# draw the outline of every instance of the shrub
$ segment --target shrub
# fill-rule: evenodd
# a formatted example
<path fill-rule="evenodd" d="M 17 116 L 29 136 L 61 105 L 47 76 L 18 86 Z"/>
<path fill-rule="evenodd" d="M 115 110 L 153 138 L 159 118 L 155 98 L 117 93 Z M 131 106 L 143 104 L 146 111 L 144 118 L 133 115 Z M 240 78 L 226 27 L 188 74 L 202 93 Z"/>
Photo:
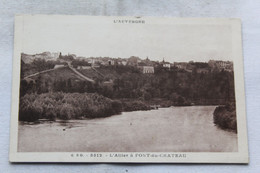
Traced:
<path fill-rule="evenodd" d="M 120 101 L 114 101 L 110 99 L 95 93 L 65 93 L 60 92 L 56 93 L 47 93 L 36 95 L 38 94 L 27 94 L 20 99 L 20 103 L 19 118 L 20 121 L 35 121 L 42 118 L 53 120 L 57 118 L 66 120 L 71 119 L 75 119 L 83 117 L 90 118 L 94 118 L 105 117 L 110 116 L 114 114 L 119 114 L 122 110 L 122 105 Z"/>
<path fill-rule="evenodd" d="M 38 120 L 42 115 L 43 110 L 41 106 L 36 102 L 31 102 L 33 103 L 27 102 L 29 101 L 25 99 L 24 102 L 23 101 L 21 105 L 20 103 L 19 116 L 19 120 L 22 121 L 30 121 L 30 122 Z"/>
<path fill-rule="evenodd" d="M 74 109 L 71 104 L 63 104 L 60 110 L 60 116 L 59 118 L 66 120 L 75 118 L 76 116 L 75 110 Z"/>
<path fill-rule="evenodd" d="M 122 112 L 122 103 L 118 100 L 114 100 L 112 103 L 112 107 L 113 113 L 118 114 Z"/>
<path fill-rule="evenodd" d="M 123 107 L 123 111 L 130 111 L 145 110 L 150 110 L 150 106 L 145 104 L 144 102 L 136 100 L 132 100 L 134 101 L 124 101 L 122 105 Z"/>
<path fill-rule="evenodd" d="M 229 104 L 225 106 L 220 106 L 216 107 L 216 108 L 213 114 L 214 119 L 214 123 L 221 128 L 226 129 L 232 130 L 236 132 L 237 130 L 236 110 L 236 109 L 234 104 Z"/>

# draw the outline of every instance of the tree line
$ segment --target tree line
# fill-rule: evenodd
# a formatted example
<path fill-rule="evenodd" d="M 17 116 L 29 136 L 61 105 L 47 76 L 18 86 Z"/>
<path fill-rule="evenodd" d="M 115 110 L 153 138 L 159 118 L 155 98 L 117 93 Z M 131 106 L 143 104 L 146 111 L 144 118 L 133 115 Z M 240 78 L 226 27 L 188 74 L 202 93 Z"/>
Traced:
<path fill-rule="evenodd" d="M 87 92 L 88 93 L 97 93 L 111 99 L 132 99 L 144 101 L 150 101 L 159 98 L 170 101 L 172 105 L 189 105 L 190 103 L 199 104 L 223 104 L 234 101 L 235 97 L 234 88 L 234 76 L 233 72 L 221 71 L 214 71 L 207 73 L 188 72 L 174 68 L 174 69 L 169 70 L 162 68 L 156 68 L 154 74 L 143 74 L 141 71 L 134 67 L 122 66 L 118 67 L 105 66 L 101 67 L 100 71 L 104 71 L 105 78 L 96 79 L 94 84 L 89 82 L 80 80 L 73 78 L 67 78 L 69 79 L 50 77 L 46 78 L 40 75 L 33 81 L 29 81 L 21 80 L 21 84 L 20 88 L 21 92 L 21 97 L 27 93 L 38 93 L 38 94 L 50 92 L 59 92 L 72 93 L 76 92 L 81 93 Z M 114 82 L 108 83 L 104 80 L 110 79 Z"/>

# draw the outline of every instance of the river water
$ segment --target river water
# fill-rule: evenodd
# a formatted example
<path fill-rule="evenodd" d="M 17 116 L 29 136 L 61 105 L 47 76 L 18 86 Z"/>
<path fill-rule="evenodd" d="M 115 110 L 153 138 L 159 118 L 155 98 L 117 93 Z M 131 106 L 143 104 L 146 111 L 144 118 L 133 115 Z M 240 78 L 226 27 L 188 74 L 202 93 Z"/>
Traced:
<path fill-rule="evenodd" d="M 23 152 L 50 152 L 54 151 L 59 152 L 122 152 L 207 152 L 233 152 L 237 151 L 237 133 L 222 130 L 215 126 L 213 122 L 213 112 L 216 106 L 190 106 L 188 107 L 179 107 L 161 108 L 157 110 L 145 111 L 124 112 L 120 115 L 116 115 L 106 118 L 86 120 L 74 120 L 50 122 L 43 122 L 39 124 L 30 125 L 20 122 L 19 126 L 18 143 L 18 151 Z"/>

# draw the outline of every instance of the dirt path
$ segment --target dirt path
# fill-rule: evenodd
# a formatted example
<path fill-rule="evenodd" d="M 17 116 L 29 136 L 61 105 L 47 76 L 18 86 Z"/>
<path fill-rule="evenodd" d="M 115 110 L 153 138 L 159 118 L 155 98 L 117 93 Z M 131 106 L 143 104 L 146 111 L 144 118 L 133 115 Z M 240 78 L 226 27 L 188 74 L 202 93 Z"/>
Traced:
<path fill-rule="evenodd" d="M 76 69 L 71 66 L 68 66 L 72 71 L 82 78 L 90 82 L 94 83 L 95 81 L 93 79 L 89 78 L 86 76 L 77 71 Z M 63 68 L 66 66 L 52 69 L 46 70 L 32 74 L 25 77 L 23 78 L 25 79 L 36 76 L 40 74 L 46 73 L 49 72 L 62 68 Z"/>
<path fill-rule="evenodd" d="M 70 69 L 79 76 L 84 79 L 90 82 L 94 83 L 95 81 L 92 79 L 87 77 L 79 72 L 74 68 L 70 66 L 69 67 Z"/>
<path fill-rule="evenodd" d="M 23 78 L 25 79 L 35 76 L 36 76 L 40 74 L 52 71 L 59 69 L 59 68 L 54 68 L 56 69 L 50 69 L 39 72 L 29 75 Z M 60 67 L 60 68 L 64 68 L 65 67 Z"/>

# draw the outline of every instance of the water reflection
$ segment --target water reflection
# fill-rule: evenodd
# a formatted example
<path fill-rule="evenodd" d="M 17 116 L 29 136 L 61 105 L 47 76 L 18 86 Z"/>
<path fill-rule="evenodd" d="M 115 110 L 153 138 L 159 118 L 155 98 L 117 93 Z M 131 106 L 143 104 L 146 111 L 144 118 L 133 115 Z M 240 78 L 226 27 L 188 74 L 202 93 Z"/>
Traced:
<path fill-rule="evenodd" d="M 144 111 L 124 112 L 120 115 L 117 115 L 105 118 L 85 120 L 75 120 L 57 121 L 52 123 L 47 122 L 36 125 L 29 125 L 19 124 L 18 151 L 64 151 L 68 152 L 71 151 L 94 152 L 100 151 L 109 152 L 233 152 L 237 151 L 237 134 L 232 132 L 227 131 L 220 129 L 213 124 L 213 112 L 216 106 L 190 106 L 188 107 L 181 107 L 159 108 L 158 110 Z"/>

